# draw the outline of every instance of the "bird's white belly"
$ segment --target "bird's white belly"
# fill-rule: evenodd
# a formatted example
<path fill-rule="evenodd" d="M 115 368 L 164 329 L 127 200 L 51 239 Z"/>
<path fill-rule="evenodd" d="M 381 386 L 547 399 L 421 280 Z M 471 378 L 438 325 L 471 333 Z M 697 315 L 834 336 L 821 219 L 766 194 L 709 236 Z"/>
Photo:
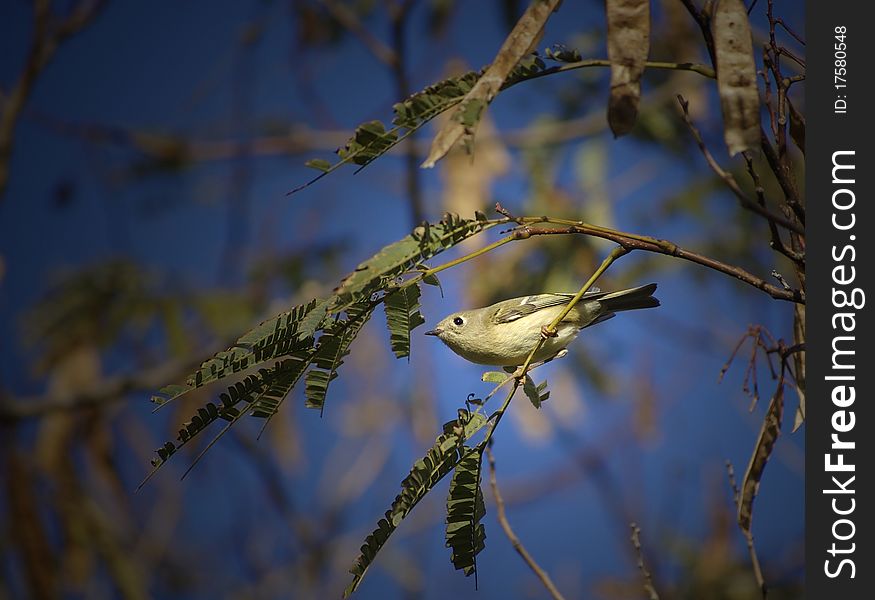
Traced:
<path fill-rule="evenodd" d="M 556 311 L 547 310 L 535 315 L 530 315 L 514 321 L 496 326 L 489 343 L 485 340 L 478 340 L 475 348 L 460 348 L 456 351 L 464 358 L 475 363 L 499 366 L 517 366 L 524 363 L 541 338 L 541 327 L 549 324 L 562 308 L 558 306 Z M 552 357 L 567 346 L 579 333 L 578 327 L 569 323 L 562 323 L 557 329 L 557 336 L 548 338 L 534 356 L 531 362 L 538 362 Z"/>

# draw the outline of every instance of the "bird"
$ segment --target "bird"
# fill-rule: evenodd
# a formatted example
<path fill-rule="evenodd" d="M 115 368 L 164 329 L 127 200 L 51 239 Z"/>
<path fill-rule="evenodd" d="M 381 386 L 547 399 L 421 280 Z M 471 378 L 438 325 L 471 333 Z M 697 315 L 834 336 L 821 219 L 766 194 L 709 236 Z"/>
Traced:
<path fill-rule="evenodd" d="M 607 293 L 596 289 L 586 292 L 558 325 L 552 334 L 546 328 L 566 307 L 575 294 L 565 293 L 548 293 L 519 297 L 501 301 L 486 307 L 456 312 L 442 319 L 433 329 L 426 331 L 425 335 L 435 336 L 459 356 L 476 364 L 507 367 L 516 367 L 524 364 L 542 336 L 546 336 L 544 343 L 532 358 L 531 364 L 545 362 L 564 355 L 567 347 L 577 336 L 581 330 L 614 317 L 617 312 L 658 307 L 661 303 L 653 295 L 657 287 L 656 282 L 640 286 Z"/>

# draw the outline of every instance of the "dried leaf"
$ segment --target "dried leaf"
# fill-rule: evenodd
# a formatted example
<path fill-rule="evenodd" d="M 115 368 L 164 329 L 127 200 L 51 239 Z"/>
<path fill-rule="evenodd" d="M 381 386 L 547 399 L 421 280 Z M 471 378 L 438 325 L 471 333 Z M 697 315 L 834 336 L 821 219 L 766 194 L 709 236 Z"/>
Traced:
<path fill-rule="evenodd" d="M 800 351 L 793 354 L 794 368 L 793 374 L 799 403 L 794 418 L 794 423 L 792 431 L 795 433 L 805 421 L 806 413 L 806 397 L 805 393 L 806 379 L 806 374 L 805 351 Z M 794 344 L 800 344 L 804 343 L 806 336 L 805 305 L 796 305 L 794 313 Z"/>
<path fill-rule="evenodd" d="M 792 431 L 794 434 L 801 426 L 805 420 L 805 396 L 803 391 L 797 389 L 799 398 L 799 404 L 797 407 L 794 417 L 794 423 Z"/>
<path fill-rule="evenodd" d="M 650 37 L 650 11 L 649 0 L 606 0 L 608 56 L 611 62 L 611 88 L 608 109 L 608 121 L 615 138 L 625 134 L 634 127 L 637 117 L 641 91 L 640 82 L 649 53 Z"/>
<path fill-rule="evenodd" d="M 761 478 L 781 430 L 781 424 L 783 417 L 784 381 L 782 372 L 778 385 L 769 405 L 750 461 L 742 482 L 740 498 L 738 504 L 738 522 L 743 532 L 750 533 L 751 529 L 753 502 L 757 494 Z"/>
<path fill-rule="evenodd" d="M 760 142 L 760 106 L 750 25 L 743 0 L 719 0 L 715 8 L 712 24 L 716 60 L 718 88 L 724 120 L 724 135 L 730 156 L 746 150 L 757 150 Z"/>
<path fill-rule="evenodd" d="M 530 51 L 539 38 L 549 16 L 560 4 L 562 0 L 533 0 L 504 42 L 498 53 L 490 66 L 468 93 L 435 137 L 432 144 L 429 155 L 422 165 L 423 168 L 432 168 L 466 132 L 470 132 L 479 119 L 486 107 L 492 100 L 519 61 Z"/>

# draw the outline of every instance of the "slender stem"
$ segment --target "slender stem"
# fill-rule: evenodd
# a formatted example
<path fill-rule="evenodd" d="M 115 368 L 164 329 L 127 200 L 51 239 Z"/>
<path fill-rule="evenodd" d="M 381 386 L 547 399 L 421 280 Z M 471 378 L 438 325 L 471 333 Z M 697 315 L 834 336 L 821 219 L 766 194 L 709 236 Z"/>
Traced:
<path fill-rule="evenodd" d="M 611 252 L 603 261 L 599 267 L 569 302 L 563 311 L 557 315 L 551 323 L 546 329 L 547 334 L 554 334 L 556 328 L 559 324 L 570 312 L 587 291 L 590 289 L 595 282 L 613 262 L 629 252 L 630 250 L 622 246 L 617 246 Z M 538 348 L 547 340 L 543 336 Z M 531 361 L 531 354 L 527 362 Z"/>
<path fill-rule="evenodd" d="M 767 589 L 762 570 L 756 551 L 752 534 L 748 529 L 740 527 L 745 538 L 752 564 L 755 579 L 764 599 L 766 597 Z M 727 470 L 730 485 L 733 492 L 733 499 L 737 508 L 740 504 L 741 500 L 741 494 L 736 481 L 734 469 L 732 463 L 727 459 L 725 463 Z"/>
<path fill-rule="evenodd" d="M 492 423 L 485 435 L 483 440 L 478 444 L 477 448 L 486 448 L 490 441 L 494 432 L 507 409 L 513 397 L 521 384 L 522 378 L 518 377 L 513 377 L 514 381 L 514 385 L 506 397 L 501 407 L 498 409 L 489 417 L 492 421 Z"/>
<path fill-rule="evenodd" d="M 506 89 L 518 83 L 558 73 L 585 68 L 598 67 L 611 67 L 611 61 L 607 59 L 587 59 L 579 61 L 565 64 L 560 66 L 552 67 L 524 77 L 519 79 L 506 82 L 503 88 Z M 705 77 L 713 79 L 717 78 L 714 69 L 705 65 L 696 63 L 685 63 L 669 62 L 649 61 L 645 63 L 645 68 L 667 70 L 695 72 Z"/>
<path fill-rule="evenodd" d="M 505 244 L 516 240 L 520 238 L 515 235 L 511 235 L 501 239 L 475 251 L 448 262 L 426 270 L 421 273 L 420 279 L 429 276 L 458 265 L 489 252 Z"/>
<path fill-rule="evenodd" d="M 736 181 L 732 174 L 724 170 L 709 151 L 700 133 L 691 120 L 688 109 L 688 101 L 678 94 L 678 101 L 682 109 L 685 123 L 696 141 L 701 152 L 712 170 L 722 179 L 737 198 L 743 207 L 764 217 L 771 223 L 774 223 L 799 234 L 804 234 L 804 226 L 798 222 L 792 221 L 788 218 L 770 211 L 763 205 L 758 204 L 748 197 Z"/>
<path fill-rule="evenodd" d="M 643 555 L 643 551 L 640 540 L 640 527 L 634 522 L 630 524 L 631 534 L 630 538 L 636 553 L 637 559 L 637 565 L 641 573 L 644 580 L 644 588 L 649 600 L 660 600 L 658 593 L 654 585 L 652 576 L 645 564 Z"/>
<path fill-rule="evenodd" d="M 564 600 L 564 596 L 558 590 L 547 572 L 542 569 L 526 549 L 511 527 L 506 515 L 505 504 L 498 487 L 497 482 L 494 456 L 490 448 L 486 446 L 485 451 L 487 455 L 490 473 L 490 484 L 495 500 L 498 520 L 501 526 L 513 547 L 539 579 L 550 594 L 554 600 Z"/>
<path fill-rule="evenodd" d="M 352 34 L 357 37 L 373 56 L 388 66 L 394 68 L 400 60 L 398 52 L 373 34 L 358 17 L 355 12 L 344 3 L 336 0 L 320 0 L 321 4 L 325 7 L 333 18 Z"/>

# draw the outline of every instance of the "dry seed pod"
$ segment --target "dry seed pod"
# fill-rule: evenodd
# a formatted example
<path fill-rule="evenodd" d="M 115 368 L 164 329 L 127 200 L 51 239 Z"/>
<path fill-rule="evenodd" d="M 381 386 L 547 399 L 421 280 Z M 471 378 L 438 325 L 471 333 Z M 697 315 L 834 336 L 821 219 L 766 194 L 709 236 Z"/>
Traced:
<path fill-rule="evenodd" d="M 649 0 L 606 0 L 608 57 L 611 62 L 611 88 L 608 109 L 608 122 L 616 138 L 631 131 L 637 119 L 641 90 L 640 82 L 649 52 L 650 14 Z"/>
<path fill-rule="evenodd" d="M 746 150 L 756 150 L 760 145 L 760 106 L 750 26 L 745 5 L 742 0 L 719 0 L 715 8 L 712 23 L 712 29 L 716 58 L 718 88 L 724 120 L 724 135 L 730 156 Z"/>
<path fill-rule="evenodd" d="M 476 126 L 486 108 L 500 90 L 506 79 L 523 57 L 538 43 L 547 20 L 560 4 L 562 0 L 533 0 L 504 42 L 498 53 L 490 66 L 453 112 L 451 118 L 446 121 L 433 140 L 428 157 L 421 165 L 424 169 L 434 167 L 437 161 L 444 157 L 453 145 Z"/>

